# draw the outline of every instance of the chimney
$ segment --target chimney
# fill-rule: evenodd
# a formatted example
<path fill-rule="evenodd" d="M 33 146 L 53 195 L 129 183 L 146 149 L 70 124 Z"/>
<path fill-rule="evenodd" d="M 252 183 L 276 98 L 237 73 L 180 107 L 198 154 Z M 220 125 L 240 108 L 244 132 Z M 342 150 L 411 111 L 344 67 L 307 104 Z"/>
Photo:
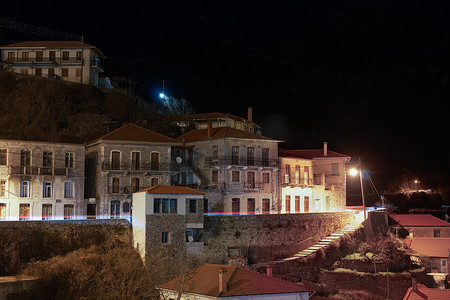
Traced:
<path fill-rule="evenodd" d="M 253 122 L 252 119 L 252 107 L 248 107 L 248 115 L 247 119 L 251 122 Z"/>
<path fill-rule="evenodd" d="M 417 292 L 417 279 L 414 275 L 411 277 L 412 281 L 412 290 L 413 292 Z"/>
<path fill-rule="evenodd" d="M 272 277 L 273 273 L 273 266 L 269 264 L 267 264 L 266 267 L 266 274 L 267 276 Z"/>
<path fill-rule="evenodd" d="M 327 142 L 324 142 L 323 145 L 323 155 L 326 156 L 327 156 Z"/>
<path fill-rule="evenodd" d="M 226 269 L 224 268 L 220 268 L 219 271 L 219 291 L 220 293 L 225 292 L 227 291 L 226 274 Z"/>

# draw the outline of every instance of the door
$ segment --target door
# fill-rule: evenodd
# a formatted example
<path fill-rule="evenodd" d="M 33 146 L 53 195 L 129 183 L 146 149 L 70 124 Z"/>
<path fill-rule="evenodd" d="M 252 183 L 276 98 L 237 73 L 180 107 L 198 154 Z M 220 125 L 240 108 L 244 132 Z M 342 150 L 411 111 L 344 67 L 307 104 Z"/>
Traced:
<path fill-rule="evenodd" d="M 96 219 L 96 204 L 87 204 L 87 219 Z"/>
<path fill-rule="evenodd" d="M 42 204 L 42 220 L 50 220 L 52 217 L 52 204 Z"/>
<path fill-rule="evenodd" d="M 307 213 L 309 212 L 309 198 L 310 197 L 306 196 L 304 198 L 304 212 Z"/>
<path fill-rule="evenodd" d="M 120 216 L 120 201 L 111 201 L 111 211 L 110 218 L 119 218 Z"/>
<path fill-rule="evenodd" d="M 49 51 L 49 60 L 51 61 L 55 61 L 56 59 L 56 55 L 55 53 L 57 52 L 53 51 Z"/>
<path fill-rule="evenodd" d="M 269 214 L 270 212 L 270 199 L 263 199 L 263 214 Z"/>
<path fill-rule="evenodd" d="M 24 204 L 20 204 L 19 209 L 19 220 L 29 220 L 30 218 L 30 204 L 28 204 L 22 203 Z"/>
<path fill-rule="evenodd" d="M 247 202 L 247 213 L 250 214 L 255 214 L 255 199 L 251 198 L 249 198 Z"/>

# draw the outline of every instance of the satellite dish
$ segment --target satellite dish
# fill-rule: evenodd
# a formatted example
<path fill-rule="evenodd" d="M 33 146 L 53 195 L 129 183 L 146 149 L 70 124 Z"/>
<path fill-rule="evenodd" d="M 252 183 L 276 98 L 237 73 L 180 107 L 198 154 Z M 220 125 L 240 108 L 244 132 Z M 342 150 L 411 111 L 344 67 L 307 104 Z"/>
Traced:
<path fill-rule="evenodd" d="M 194 238 L 193 240 L 193 236 L 189 236 L 188 239 L 189 242 L 193 242 Z"/>
<path fill-rule="evenodd" d="M 182 158 L 178 156 L 179 157 L 175 157 L 177 158 L 175 159 L 178 164 L 181 164 L 182 162 Z"/>

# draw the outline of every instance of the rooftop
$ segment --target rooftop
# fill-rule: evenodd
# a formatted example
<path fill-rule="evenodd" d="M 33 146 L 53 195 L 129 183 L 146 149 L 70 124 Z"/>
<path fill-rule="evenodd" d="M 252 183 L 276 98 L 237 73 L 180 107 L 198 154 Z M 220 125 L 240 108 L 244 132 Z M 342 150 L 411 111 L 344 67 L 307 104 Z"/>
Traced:
<path fill-rule="evenodd" d="M 75 49 L 82 48 L 89 48 L 94 49 L 98 52 L 100 56 L 104 57 L 104 54 L 95 46 L 77 41 L 24 41 L 22 42 L 14 43 L 5 45 L 1 45 L 0 48 L 36 48 L 40 49 L 44 48 L 65 48 L 70 49 L 77 48 Z"/>
<path fill-rule="evenodd" d="M 417 237 L 413 238 L 412 237 L 409 247 L 413 250 L 422 255 L 430 257 L 443 257 L 445 258 L 449 256 L 450 242 L 450 238 L 446 238 L 424 237 Z"/>
<path fill-rule="evenodd" d="M 176 140 L 161 134 L 153 131 L 130 123 L 115 130 L 88 143 L 88 145 L 92 144 L 96 142 L 105 141 L 124 141 L 153 143 L 168 144 L 181 144 Z"/>
<path fill-rule="evenodd" d="M 390 214 L 389 217 L 402 226 L 407 227 L 450 227 L 450 223 L 433 216 L 429 214 Z"/>
<path fill-rule="evenodd" d="M 309 149 L 291 150 L 279 149 L 279 156 L 281 157 L 302 158 L 306 159 L 323 158 L 345 158 L 350 159 L 350 156 L 344 154 L 329 150 L 327 150 L 327 155 L 324 155 L 324 150 L 322 149 Z"/>
<path fill-rule="evenodd" d="M 181 136 L 177 138 L 180 141 L 190 142 L 206 140 L 214 139 L 227 138 L 253 139 L 258 140 L 265 140 L 276 141 L 274 139 L 260 135 L 228 127 L 215 127 L 210 129 L 196 129 L 192 130 Z"/>
<path fill-rule="evenodd" d="M 294 293 L 309 292 L 310 290 L 301 285 L 286 281 L 242 268 L 234 266 L 211 264 L 204 264 L 188 272 L 184 291 L 189 293 L 214 297 L 227 297 L 251 295 L 275 294 L 288 293 Z M 158 286 L 162 289 L 171 290 L 177 290 L 179 287 L 179 279 L 176 277 Z M 226 291 L 219 291 L 219 269 L 225 269 L 226 285 Z"/>
<path fill-rule="evenodd" d="M 157 185 L 140 191 L 138 192 L 146 192 L 150 194 L 176 194 L 183 195 L 181 194 L 192 195 L 203 195 L 204 193 L 198 190 L 191 188 L 183 186 L 175 186 L 161 185 Z"/>
<path fill-rule="evenodd" d="M 212 112 L 213 113 L 191 114 L 175 116 L 172 119 L 172 121 L 198 121 L 196 122 L 211 120 L 234 119 L 232 120 L 240 121 L 246 123 L 251 123 L 257 127 L 259 127 L 251 121 L 247 119 L 233 115 L 228 113 L 224 113 Z"/>
<path fill-rule="evenodd" d="M 422 300 L 426 299 L 431 300 L 435 300 L 450 299 L 450 290 L 446 289 L 442 289 L 428 288 L 421 284 L 417 284 L 417 291 L 412 291 L 412 288 L 409 288 L 403 299 L 404 300 Z"/>

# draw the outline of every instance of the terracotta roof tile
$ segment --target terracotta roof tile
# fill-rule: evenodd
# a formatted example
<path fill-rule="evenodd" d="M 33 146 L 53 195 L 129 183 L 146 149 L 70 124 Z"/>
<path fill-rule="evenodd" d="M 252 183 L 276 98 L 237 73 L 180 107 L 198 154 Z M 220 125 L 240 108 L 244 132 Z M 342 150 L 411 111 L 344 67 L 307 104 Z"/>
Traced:
<path fill-rule="evenodd" d="M 327 154 L 325 157 L 323 150 L 324 149 L 309 149 L 289 150 L 279 149 L 279 156 L 284 157 L 303 158 L 307 159 L 322 158 L 350 158 L 350 156 L 333 151 L 329 150 L 327 150 Z"/>
<path fill-rule="evenodd" d="M 153 131 L 130 123 L 111 132 L 88 143 L 88 145 L 98 141 L 121 141 L 144 142 L 153 143 L 176 144 L 180 144 L 180 142 L 176 140 L 161 134 Z"/>
<path fill-rule="evenodd" d="M 428 288 L 421 284 L 417 284 L 417 291 L 412 291 L 412 288 L 409 288 L 404 297 L 403 300 L 422 300 L 426 299 L 431 300 L 437 300 L 450 299 L 450 290 L 446 289 L 442 289 Z"/>
<path fill-rule="evenodd" d="M 161 185 L 157 185 L 140 191 L 138 192 L 146 192 L 150 194 L 177 194 L 196 195 L 204 195 L 205 193 L 195 189 L 183 186 L 175 186 Z"/>
<path fill-rule="evenodd" d="M 274 294 L 287 293 L 296 293 L 312 291 L 301 285 L 286 281 L 242 268 L 234 266 L 210 264 L 203 264 L 189 272 L 185 285 L 185 292 L 190 293 L 215 297 L 228 297 L 250 295 Z M 227 289 L 224 293 L 219 291 L 219 271 L 223 267 L 226 271 L 226 279 Z M 160 288 L 170 290 L 176 290 L 179 286 L 178 276 L 160 285 Z"/>
<path fill-rule="evenodd" d="M 84 43 L 84 44 L 79 41 L 24 41 L 22 42 L 14 43 L 0 46 L 0 48 L 9 48 L 32 47 L 59 48 L 79 48 L 83 47 L 88 48 L 95 48 L 97 47 Z"/>
<path fill-rule="evenodd" d="M 450 227 L 450 223 L 433 216 L 429 214 L 391 214 L 388 216 L 401 225 L 405 227 Z"/>
<path fill-rule="evenodd" d="M 206 140 L 212 139 L 229 138 L 253 139 L 262 140 L 270 140 L 275 141 L 274 139 L 260 135 L 228 127 L 214 127 L 216 128 L 211 128 L 210 137 L 208 137 L 208 129 L 196 129 L 192 130 L 181 136 L 176 139 L 180 141 L 190 142 Z"/>

